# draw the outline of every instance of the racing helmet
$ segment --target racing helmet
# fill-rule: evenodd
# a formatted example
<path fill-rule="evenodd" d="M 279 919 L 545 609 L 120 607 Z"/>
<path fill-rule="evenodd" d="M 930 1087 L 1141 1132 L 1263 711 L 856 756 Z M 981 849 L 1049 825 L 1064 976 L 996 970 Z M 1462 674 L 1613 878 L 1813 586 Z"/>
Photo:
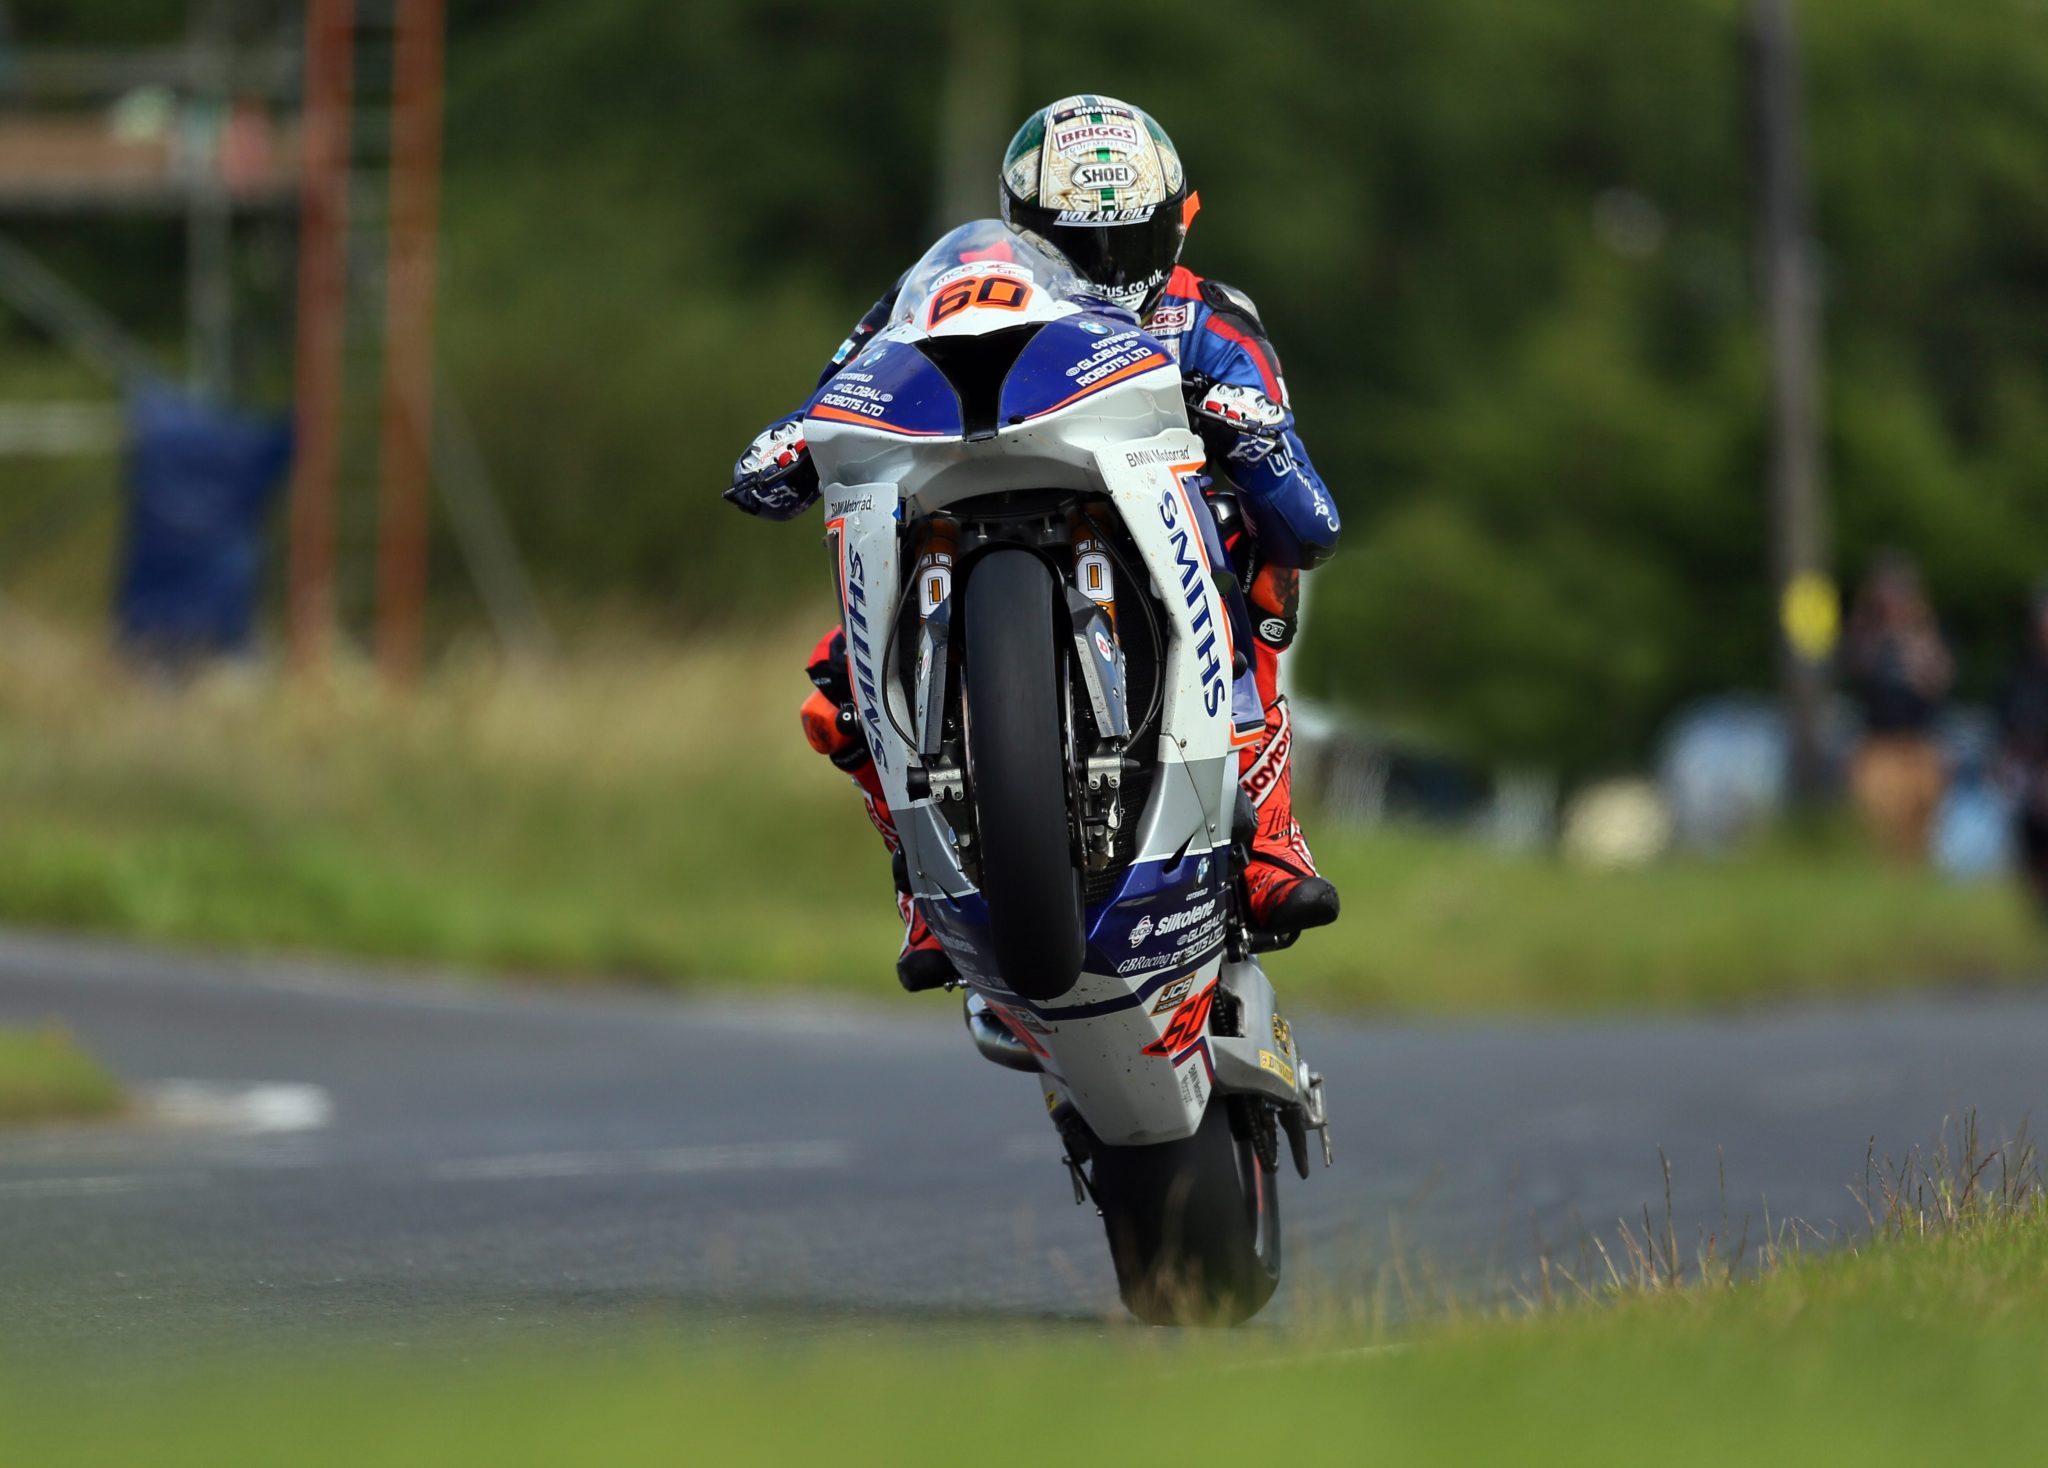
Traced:
<path fill-rule="evenodd" d="M 1111 97 L 1084 94 L 1063 98 L 1033 113 L 1011 140 L 1003 165 L 1000 189 L 1002 218 L 1012 227 L 1044 239 L 1111 300 L 1143 317 L 1157 300 L 1177 262 L 1188 225 L 1199 203 L 1188 192 L 1181 157 L 1161 127 L 1144 111 Z"/>

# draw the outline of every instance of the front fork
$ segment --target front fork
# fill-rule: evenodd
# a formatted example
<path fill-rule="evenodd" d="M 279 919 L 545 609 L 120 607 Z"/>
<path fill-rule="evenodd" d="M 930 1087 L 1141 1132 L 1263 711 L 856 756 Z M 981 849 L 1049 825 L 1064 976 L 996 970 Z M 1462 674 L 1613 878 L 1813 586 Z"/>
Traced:
<path fill-rule="evenodd" d="M 1115 572 L 1106 542 L 1087 508 L 1071 511 L 1072 568 L 1066 603 L 1074 642 L 1074 667 L 1079 670 L 1096 736 L 1091 747 L 1084 747 L 1078 728 L 1073 731 L 1079 809 L 1077 813 L 1080 853 L 1086 871 L 1102 871 L 1113 861 L 1116 835 L 1122 824 L 1122 778 L 1132 734 L 1128 696 L 1127 662 L 1117 632 Z"/>
<path fill-rule="evenodd" d="M 1115 571 L 1103 534 L 1086 510 L 1074 509 L 1065 525 L 1070 577 L 1065 588 L 1065 610 L 1073 633 L 1071 668 L 1077 672 L 1093 732 L 1092 739 L 1069 717 L 1069 751 L 1076 802 L 1074 831 L 1077 861 L 1089 872 L 1104 870 L 1114 859 L 1115 838 L 1123 822 L 1121 791 L 1131 730 L 1126 659 L 1117 637 Z M 917 551 L 911 585 L 920 615 L 912 693 L 913 741 L 919 764 L 910 774 L 910 793 L 938 801 L 952 830 L 964 864 L 971 860 L 974 841 L 964 768 L 964 748 L 956 721 L 951 719 L 955 574 L 965 541 L 979 538 L 952 517 L 940 515 L 926 522 Z"/>

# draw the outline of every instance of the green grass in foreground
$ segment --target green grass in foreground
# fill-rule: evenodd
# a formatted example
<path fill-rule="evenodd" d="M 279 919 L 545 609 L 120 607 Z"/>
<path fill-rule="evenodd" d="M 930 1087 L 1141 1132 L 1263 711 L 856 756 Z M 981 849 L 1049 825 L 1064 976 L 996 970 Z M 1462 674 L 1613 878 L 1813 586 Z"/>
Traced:
<path fill-rule="evenodd" d="M 178 695 L 140 686 L 62 642 L 13 626 L 0 642 L 0 920 L 246 950 L 307 950 L 556 974 L 598 974 L 755 987 L 821 987 L 890 998 L 896 928 L 886 863 L 846 781 L 804 746 L 794 719 L 808 628 L 742 648 L 600 657 L 552 675 L 455 671 L 403 707 L 347 671 L 325 690 L 285 692 L 253 676 L 219 672 Z M 1436 1012 L 1711 1004 L 2035 973 L 2042 959 L 2029 918 L 2012 893 L 1887 871 L 1845 845 L 1806 854 L 1779 847 L 1728 863 L 1683 862 L 1636 873 L 1592 873 L 1438 837 L 1311 828 L 1318 855 L 1346 893 L 1347 919 L 1269 961 L 1290 996 L 1324 1006 Z"/>
<path fill-rule="evenodd" d="M 115 1080 L 99 1063 L 78 1048 L 67 1032 L 54 1026 L 38 1030 L 0 1029 L 0 1124 L 91 1117 L 109 1114 L 121 1106 L 121 1093 Z"/>
<path fill-rule="evenodd" d="M 40 1371 L 0 1376 L 0 1412 L 12 1461 L 42 1465 L 122 1463 L 420 1468 L 727 1463 L 1364 1462 L 1431 1464 L 1911 1464 L 2031 1461 L 2031 1425 L 2048 1370 L 2048 1220 L 2035 1196 L 2023 1206 L 1978 1209 L 1959 1224 L 1889 1229 L 1854 1254 L 1789 1259 L 1757 1279 L 1652 1289 L 1636 1282 L 1619 1302 L 1441 1322 L 1396 1351 L 1366 1351 L 1344 1334 L 1317 1330 L 1199 1335 L 1133 1330 L 993 1347 L 897 1335 L 821 1338 L 782 1351 L 685 1348 L 647 1337 L 629 1348 L 577 1353 L 243 1364 L 123 1385 L 112 1410 L 105 1383 Z"/>

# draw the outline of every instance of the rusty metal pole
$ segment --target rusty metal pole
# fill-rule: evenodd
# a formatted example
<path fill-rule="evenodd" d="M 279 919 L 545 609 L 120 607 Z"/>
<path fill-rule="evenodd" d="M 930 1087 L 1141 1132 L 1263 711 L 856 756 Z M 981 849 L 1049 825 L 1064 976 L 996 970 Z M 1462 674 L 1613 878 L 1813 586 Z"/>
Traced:
<path fill-rule="evenodd" d="M 378 553 L 376 646 L 380 670 L 388 682 L 401 685 L 414 681 L 420 666 L 429 530 L 428 503 L 432 450 L 433 318 L 442 142 L 443 0 L 399 0 L 393 63 L 392 163 L 388 254 Z"/>
<path fill-rule="evenodd" d="M 295 453 L 289 537 L 288 656 L 295 671 L 314 672 L 326 665 L 333 633 L 335 512 L 347 289 L 345 241 L 353 79 L 353 0 L 307 0 L 305 39 L 305 96 L 301 129 L 299 244 L 295 362 Z"/>

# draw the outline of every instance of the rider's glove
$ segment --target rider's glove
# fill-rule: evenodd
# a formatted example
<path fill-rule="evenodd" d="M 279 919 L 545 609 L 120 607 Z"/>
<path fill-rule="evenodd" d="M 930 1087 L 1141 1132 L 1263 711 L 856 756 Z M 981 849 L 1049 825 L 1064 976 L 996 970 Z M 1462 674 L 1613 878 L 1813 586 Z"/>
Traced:
<path fill-rule="evenodd" d="M 1287 424 L 1287 407 L 1255 388 L 1232 384 L 1198 381 L 1188 398 L 1189 407 L 1198 418 L 1237 435 L 1239 445 L 1257 444 L 1268 452 L 1277 443 Z M 1263 453 L 1233 453 L 1230 457 L 1251 460 L 1264 457 Z"/>
<path fill-rule="evenodd" d="M 794 417 L 776 423 L 758 434 L 734 466 L 734 483 L 722 496 L 744 512 L 776 520 L 787 520 L 803 512 L 819 497 L 818 475 L 808 453 L 802 419 Z"/>

